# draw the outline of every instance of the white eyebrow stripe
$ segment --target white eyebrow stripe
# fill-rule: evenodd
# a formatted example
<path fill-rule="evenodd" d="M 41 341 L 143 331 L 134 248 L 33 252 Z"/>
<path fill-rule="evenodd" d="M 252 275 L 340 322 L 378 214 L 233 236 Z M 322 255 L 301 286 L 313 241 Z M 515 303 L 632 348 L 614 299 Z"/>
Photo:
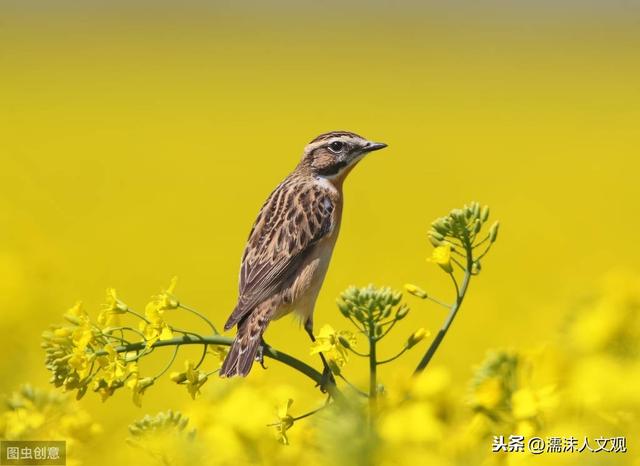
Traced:
<path fill-rule="evenodd" d="M 354 137 L 348 136 L 338 136 L 323 140 L 307 145 L 305 149 L 305 155 L 311 152 L 319 147 L 327 145 L 332 143 L 338 141 L 349 143 L 356 143 L 360 141 L 360 139 Z"/>

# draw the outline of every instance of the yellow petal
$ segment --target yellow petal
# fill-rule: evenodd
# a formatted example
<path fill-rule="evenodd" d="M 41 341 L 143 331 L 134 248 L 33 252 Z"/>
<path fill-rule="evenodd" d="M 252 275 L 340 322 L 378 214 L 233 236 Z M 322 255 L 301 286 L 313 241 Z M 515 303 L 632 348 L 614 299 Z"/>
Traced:
<path fill-rule="evenodd" d="M 293 402 L 293 400 L 292 399 L 288 399 L 286 403 L 281 406 L 278 410 L 278 417 L 282 419 L 288 416 L 288 412 Z"/>

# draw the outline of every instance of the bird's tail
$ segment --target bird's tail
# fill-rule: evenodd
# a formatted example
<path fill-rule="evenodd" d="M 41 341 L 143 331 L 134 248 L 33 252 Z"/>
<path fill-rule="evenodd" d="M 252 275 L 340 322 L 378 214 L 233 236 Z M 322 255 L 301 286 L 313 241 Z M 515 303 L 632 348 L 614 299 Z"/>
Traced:
<path fill-rule="evenodd" d="M 261 310 L 258 308 L 238 324 L 238 332 L 224 361 L 219 372 L 221 377 L 245 376 L 249 373 L 254 362 L 259 348 L 262 343 L 262 337 L 269 322 L 270 313 L 269 309 Z"/>

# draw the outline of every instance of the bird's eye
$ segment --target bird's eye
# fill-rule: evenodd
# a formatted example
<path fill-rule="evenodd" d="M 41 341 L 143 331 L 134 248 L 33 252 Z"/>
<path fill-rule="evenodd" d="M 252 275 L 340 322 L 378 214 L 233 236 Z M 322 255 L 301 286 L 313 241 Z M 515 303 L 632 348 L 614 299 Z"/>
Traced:
<path fill-rule="evenodd" d="M 333 141 L 329 146 L 329 148 L 332 152 L 337 153 L 341 151 L 344 147 L 344 143 L 340 141 Z"/>

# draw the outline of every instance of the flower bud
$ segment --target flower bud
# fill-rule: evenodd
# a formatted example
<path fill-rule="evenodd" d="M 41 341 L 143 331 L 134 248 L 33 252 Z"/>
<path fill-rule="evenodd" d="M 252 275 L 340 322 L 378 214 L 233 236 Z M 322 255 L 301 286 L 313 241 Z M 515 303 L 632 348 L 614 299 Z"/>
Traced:
<path fill-rule="evenodd" d="M 478 202 L 473 202 L 472 205 L 472 212 L 474 217 L 478 217 L 478 216 L 480 212 L 480 206 Z"/>
<path fill-rule="evenodd" d="M 491 243 L 495 242 L 497 238 L 499 226 L 499 222 L 497 220 L 491 227 L 489 233 L 489 239 Z"/>
<path fill-rule="evenodd" d="M 421 299 L 426 299 L 429 295 L 423 290 L 417 286 L 413 284 L 405 284 L 404 287 L 407 292 Z"/>
<path fill-rule="evenodd" d="M 432 236 L 429 236 L 429 239 L 431 243 L 434 247 L 437 247 L 442 245 L 442 241 Z"/>
<path fill-rule="evenodd" d="M 489 206 L 485 205 L 482 209 L 480 213 L 480 218 L 482 222 L 486 222 L 488 220 L 490 212 Z"/>
<path fill-rule="evenodd" d="M 341 313 L 344 317 L 349 317 L 350 311 L 350 309 L 348 305 L 343 301 L 339 301 L 338 300 L 337 305 Z"/>
<path fill-rule="evenodd" d="M 406 345 L 407 349 L 410 349 L 426 337 L 429 333 L 424 328 L 420 328 L 411 335 L 408 339 Z"/>
<path fill-rule="evenodd" d="M 437 231 L 433 230 L 430 230 L 429 233 L 430 236 L 436 239 L 441 241 L 444 240 L 445 236 Z"/>
<path fill-rule="evenodd" d="M 185 372 L 172 372 L 169 377 L 173 382 L 178 383 L 182 383 L 187 380 L 187 377 Z"/>
<path fill-rule="evenodd" d="M 474 223 L 474 225 L 473 230 L 476 234 L 480 232 L 482 225 L 480 219 L 476 219 Z"/>
<path fill-rule="evenodd" d="M 341 335 L 338 338 L 339 341 L 342 346 L 348 349 L 352 348 L 351 347 L 351 345 L 348 339 Z"/>
<path fill-rule="evenodd" d="M 403 306 L 400 307 L 396 313 L 395 319 L 397 320 L 401 320 L 402 319 L 408 314 L 409 310 L 409 308 L 408 307 L 403 305 Z"/>
<path fill-rule="evenodd" d="M 431 225 L 433 229 L 434 230 L 443 235 L 446 235 L 448 232 L 448 228 L 446 224 L 444 223 L 442 219 L 439 219 L 435 221 Z"/>
<path fill-rule="evenodd" d="M 143 390 L 154 384 L 155 380 L 151 377 L 144 377 L 146 378 L 139 379 L 137 384 L 140 390 Z"/>
<path fill-rule="evenodd" d="M 465 216 L 465 214 L 463 210 L 459 209 L 453 209 L 450 214 L 453 219 L 460 220 L 464 220 Z"/>
<path fill-rule="evenodd" d="M 81 324 L 81 320 L 77 316 L 69 314 L 65 314 L 63 317 L 69 322 L 74 325 L 79 325 Z"/>

